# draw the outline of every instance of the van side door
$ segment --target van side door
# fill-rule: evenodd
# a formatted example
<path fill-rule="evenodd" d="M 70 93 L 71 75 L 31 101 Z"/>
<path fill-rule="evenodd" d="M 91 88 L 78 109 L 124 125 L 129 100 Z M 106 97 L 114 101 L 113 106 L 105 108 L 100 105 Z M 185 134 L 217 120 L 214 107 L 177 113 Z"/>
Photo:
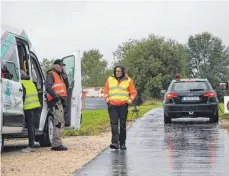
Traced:
<path fill-rule="evenodd" d="M 64 63 L 65 64 L 66 64 L 65 68 L 67 76 L 68 76 L 69 83 L 69 87 L 67 91 L 67 107 L 65 110 L 65 127 L 70 128 L 75 130 L 79 130 L 81 125 L 82 117 L 82 99 L 81 101 L 82 95 L 81 75 L 81 61 L 80 54 L 76 52 L 75 53 L 69 54 L 62 58 Z"/>
<path fill-rule="evenodd" d="M 30 51 L 30 56 L 31 70 L 32 80 L 36 86 L 38 93 L 39 100 L 41 105 L 41 108 L 37 108 L 36 112 L 35 125 L 36 129 L 38 129 L 41 131 L 43 131 L 45 124 L 48 111 L 46 96 L 45 85 L 45 79 L 41 66 L 35 53 L 31 52 Z"/>
<path fill-rule="evenodd" d="M 23 130 L 24 122 L 23 99 L 23 90 L 21 82 L 20 74 L 20 70 L 18 54 L 16 41 L 14 36 L 13 35 L 8 33 L 4 33 L 1 39 L 1 69 L 2 73 L 1 78 L 2 89 L 3 109 L 2 108 L 3 114 L 3 127 L 2 132 L 3 134 L 16 133 L 21 133 Z"/>

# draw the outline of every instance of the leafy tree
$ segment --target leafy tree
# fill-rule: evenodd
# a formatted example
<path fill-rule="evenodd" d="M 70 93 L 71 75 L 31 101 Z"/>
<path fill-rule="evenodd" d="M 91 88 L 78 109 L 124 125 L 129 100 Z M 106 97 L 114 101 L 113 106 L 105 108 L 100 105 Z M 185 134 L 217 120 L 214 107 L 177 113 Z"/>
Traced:
<path fill-rule="evenodd" d="M 222 81 L 228 81 L 229 69 L 229 48 L 224 45 L 223 44 L 221 39 L 207 32 L 202 32 L 204 33 L 194 35 L 189 37 L 188 42 L 186 45 L 186 48 L 187 52 L 189 69 L 188 71 L 191 77 L 194 77 L 207 78 L 215 88 L 217 84 Z"/>
<path fill-rule="evenodd" d="M 114 53 L 115 62 L 123 64 L 126 68 L 128 73 L 133 79 L 137 88 L 143 95 L 144 99 L 148 97 L 159 97 L 161 89 L 166 89 L 170 80 L 174 79 L 176 73 L 180 73 L 182 76 L 186 76 L 187 60 L 186 53 L 184 47 L 180 44 L 173 40 L 165 40 L 165 38 L 153 35 L 149 35 L 148 37 L 140 40 L 130 40 L 118 46 L 118 49 Z"/>
<path fill-rule="evenodd" d="M 54 59 L 50 60 L 46 58 L 44 58 L 41 63 L 40 63 L 44 73 L 44 75 L 46 75 L 48 70 L 52 68 L 53 67 Z"/>
<path fill-rule="evenodd" d="M 88 51 L 84 51 L 83 54 L 81 64 L 82 62 L 82 78 L 83 86 L 86 87 L 103 87 L 105 83 L 106 78 L 110 71 L 107 68 L 107 61 L 103 59 L 103 55 L 101 54 L 99 50 L 93 49 L 92 49 Z"/>

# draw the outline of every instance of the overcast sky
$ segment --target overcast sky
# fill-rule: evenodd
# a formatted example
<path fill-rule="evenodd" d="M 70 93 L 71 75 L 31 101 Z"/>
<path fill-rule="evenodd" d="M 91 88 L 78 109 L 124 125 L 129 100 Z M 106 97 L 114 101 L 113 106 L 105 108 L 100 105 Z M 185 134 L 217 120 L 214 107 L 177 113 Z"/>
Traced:
<path fill-rule="evenodd" d="M 9 2 L 5 1 L 1 3 L 1 20 L 2 24 L 12 25 L 15 27 L 25 29 L 35 49 L 40 60 L 45 57 L 48 58 L 59 58 L 75 50 L 86 50 L 94 48 L 99 49 L 106 59 L 111 62 L 113 58 L 112 52 L 116 50 L 119 44 L 126 41 L 131 38 L 138 38 L 146 37 L 152 33 L 171 38 L 183 43 L 185 43 L 190 35 L 206 31 L 222 38 L 224 44 L 229 45 L 229 1 L 205 2 L 174 2 L 129 2 L 131 1 L 122 2 L 118 1 L 114 2 L 95 2 L 61 1 L 37 2 L 21 1 Z"/>

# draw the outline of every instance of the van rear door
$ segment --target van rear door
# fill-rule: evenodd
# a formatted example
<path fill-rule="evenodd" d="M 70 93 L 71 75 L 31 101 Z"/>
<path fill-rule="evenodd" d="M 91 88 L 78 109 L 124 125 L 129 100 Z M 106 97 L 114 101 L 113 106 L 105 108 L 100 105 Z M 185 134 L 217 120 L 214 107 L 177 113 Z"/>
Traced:
<path fill-rule="evenodd" d="M 65 65 L 66 63 L 65 70 L 68 76 L 69 83 L 69 87 L 67 91 L 67 106 L 65 110 L 65 127 L 70 129 L 79 130 L 80 128 L 82 118 L 82 99 L 81 101 L 82 94 L 81 75 L 81 62 L 80 53 L 78 52 L 74 52 L 74 53 L 67 55 L 66 56 L 62 58 L 64 63 Z"/>

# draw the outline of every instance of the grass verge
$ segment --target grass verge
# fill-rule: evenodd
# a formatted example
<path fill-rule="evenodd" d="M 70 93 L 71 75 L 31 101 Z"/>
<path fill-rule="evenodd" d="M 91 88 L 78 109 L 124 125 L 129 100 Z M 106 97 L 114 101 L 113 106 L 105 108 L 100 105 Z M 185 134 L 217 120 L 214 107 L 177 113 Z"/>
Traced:
<path fill-rule="evenodd" d="M 224 113 L 224 104 L 222 103 L 220 103 L 220 108 L 221 110 L 219 110 L 219 115 L 221 123 L 221 126 L 229 131 L 229 113 Z M 222 112 L 220 111 L 222 110 Z"/>
<path fill-rule="evenodd" d="M 73 130 L 65 130 L 63 134 L 63 136 L 88 136 L 97 135 L 101 133 L 106 132 L 109 130 L 110 130 L 110 121 L 109 117 L 108 112 L 107 110 L 85 110 L 83 113 L 83 122 L 82 122 L 80 130 L 77 131 Z M 133 107 L 129 107 L 129 111 L 127 120 L 128 122 L 133 121 L 140 117 L 142 117 L 145 113 L 154 108 L 161 106 L 160 102 L 155 104 L 148 104 L 146 105 L 144 104 L 138 107 L 139 111 L 138 116 L 134 115 L 132 115 L 132 111 Z"/>
<path fill-rule="evenodd" d="M 220 112 L 219 113 L 220 119 L 228 119 L 229 121 L 229 113 L 224 113 L 224 104 L 222 103 L 220 103 L 220 109 L 222 109 L 218 111 Z M 221 110 L 222 110 L 222 113 L 221 111 Z"/>

